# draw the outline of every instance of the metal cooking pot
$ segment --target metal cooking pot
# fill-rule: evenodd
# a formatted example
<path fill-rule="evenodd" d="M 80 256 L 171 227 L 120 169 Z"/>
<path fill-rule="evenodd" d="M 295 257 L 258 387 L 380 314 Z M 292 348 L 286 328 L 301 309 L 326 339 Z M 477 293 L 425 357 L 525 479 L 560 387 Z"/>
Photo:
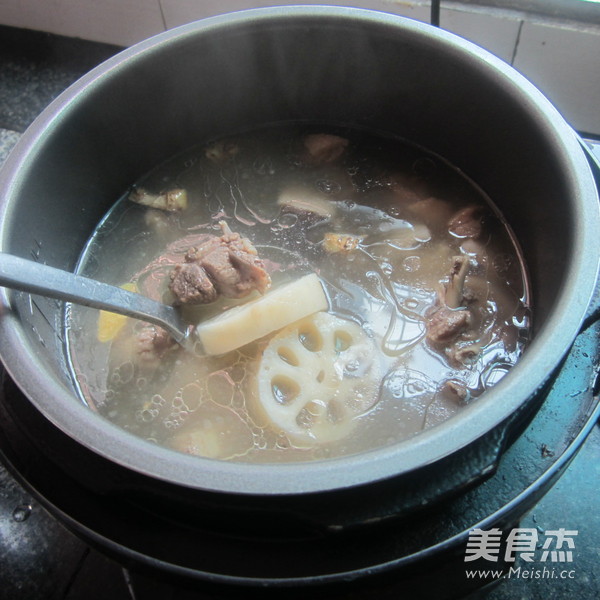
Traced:
<path fill-rule="evenodd" d="M 2 290 L 0 298 L 1 357 L 8 372 L 37 411 L 70 440 L 68 456 L 52 446 L 52 435 L 45 439 L 46 450 L 67 468 L 73 448 L 116 468 L 122 486 L 129 474 L 149 488 L 166 484 L 174 495 L 178 489 L 218 495 L 210 497 L 282 498 L 352 489 L 413 474 L 490 440 L 491 454 L 498 455 L 507 422 L 527 408 L 558 367 L 591 310 L 600 257 L 600 221 L 598 197 L 591 170 L 575 133 L 537 89 L 505 63 L 467 41 L 433 27 L 391 15 L 355 9 L 313 6 L 262 9 L 230 14 L 183 26 L 131 47 L 90 72 L 53 102 L 24 134 L 1 173 L 0 250 L 72 270 L 87 239 L 113 202 L 142 174 L 183 149 L 213 137 L 279 121 L 319 121 L 384 131 L 407 139 L 446 158 L 477 182 L 503 212 L 519 239 L 530 270 L 534 308 L 534 338 L 519 364 L 494 388 L 455 417 L 413 439 L 354 456 L 290 465 L 257 465 L 216 461 L 183 455 L 134 437 L 87 409 L 77 397 L 67 371 L 62 337 L 63 305 L 52 300 Z"/>

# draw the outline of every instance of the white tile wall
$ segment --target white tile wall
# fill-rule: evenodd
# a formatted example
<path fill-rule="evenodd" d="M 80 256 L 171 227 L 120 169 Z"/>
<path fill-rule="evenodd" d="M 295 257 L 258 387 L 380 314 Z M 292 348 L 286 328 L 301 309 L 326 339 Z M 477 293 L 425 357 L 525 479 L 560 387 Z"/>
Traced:
<path fill-rule="evenodd" d="M 515 68 L 527 76 L 537 87 L 541 89 L 571 124 L 580 131 L 600 134 L 600 31 L 551 27 L 543 24 L 524 23 L 514 62 Z"/>
<path fill-rule="evenodd" d="M 480 12 L 470 12 L 466 10 L 454 9 L 442 9 L 440 16 L 440 26 L 447 30 L 473 42 L 486 49 L 507 62 L 511 61 L 519 32 L 520 24 L 517 19 L 503 16 L 498 11 L 488 14 Z"/>
<path fill-rule="evenodd" d="M 251 8 L 273 6 L 322 4 L 357 7 L 390 12 L 422 21 L 428 21 L 430 12 L 429 7 L 423 0 L 414 2 L 391 0 L 328 0 L 324 1 L 286 0 L 226 0 L 219 2 L 203 2 L 196 0 L 160 0 L 164 15 L 167 29 L 172 27 L 210 16 Z"/>
<path fill-rule="evenodd" d="M 453 1 L 445 7 L 442 1 L 441 26 L 482 46 L 506 61 L 511 62 L 546 94 L 575 128 L 600 136 L 600 27 L 577 27 L 554 22 L 521 22 L 522 15 L 512 12 L 472 10 Z M 320 1 L 284 0 L 0 0 L 0 24 L 41 30 L 59 34 L 121 45 L 130 45 L 157 33 L 191 21 L 222 13 L 254 7 L 293 4 L 329 4 L 361 7 L 390 12 L 427 22 L 429 18 L 429 0 L 324 0 Z"/>
<path fill-rule="evenodd" d="M 167 29 L 206 17 L 255 7 L 322 4 L 367 8 L 396 14 L 424 22 L 430 22 L 430 8 L 428 2 L 405 2 L 397 0 L 329 0 L 325 2 L 298 0 L 228 0 L 224 2 L 198 2 L 198 0 L 160 0 Z M 441 20 L 444 28 L 482 46 L 505 60 L 510 61 L 517 38 L 519 23 L 515 19 L 502 18 L 496 15 L 476 14 L 454 9 L 441 9 Z"/>

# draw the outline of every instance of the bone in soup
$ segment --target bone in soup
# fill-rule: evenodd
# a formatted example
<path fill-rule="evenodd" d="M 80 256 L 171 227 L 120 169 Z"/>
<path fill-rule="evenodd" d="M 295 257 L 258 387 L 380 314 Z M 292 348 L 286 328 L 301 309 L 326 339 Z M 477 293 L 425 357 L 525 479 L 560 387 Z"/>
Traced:
<path fill-rule="evenodd" d="M 189 323 L 195 325 L 198 342 L 193 352 L 176 345 L 161 328 L 113 314 L 72 305 L 67 308 L 67 352 L 80 397 L 90 408 L 134 434 L 179 451 L 212 458 L 262 462 L 310 460 L 351 454 L 407 439 L 450 418 L 498 382 L 517 361 L 528 340 L 530 315 L 525 265 L 509 226 L 481 189 L 443 159 L 404 141 L 361 131 L 312 129 L 277 126 L 200 145 L 162 164 L 141 179 L 116 204 L 94 232 L 81 257 L 78 272 L 180 307 Z"/>

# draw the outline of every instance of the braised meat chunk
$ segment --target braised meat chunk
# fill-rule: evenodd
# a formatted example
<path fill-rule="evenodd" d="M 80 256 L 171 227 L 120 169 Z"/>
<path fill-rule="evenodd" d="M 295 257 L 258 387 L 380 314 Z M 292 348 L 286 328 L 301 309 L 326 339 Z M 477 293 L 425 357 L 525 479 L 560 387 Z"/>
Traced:
<path fill-rule="evenodd" d="M 157 364 L 158 362 L 169 349 L 173 348 L 177 344 L 166 330 L 153 324 L 147 323 L 137 332 L 136 339 L 137 346 L 136 351 L 137 355 L 142 362 L 148 364 Z"/>
<path fill-rule="evenodd" d="M 437 306 L 431 315 L 427 323 L 427 339 L 435 346 L 444 346 L 452 343 L 464 332 L 468 329 L 472 321 L 472 314 L 465 305 L 464 290 L 465 279 L 469 268 L 469 259 L 464 256 L 455 256 L 447 283 L 438 291 Z"/>
<path fill-rule="evenodd" d="M 231 298 L 241 298 L 256 290 L 263 294 L 271 284 L 270 277 L 265 268 L 264 262 L 259 258 L 256 249 L 248 239 L 232 231 L 225 222 L 221 221 L 222 236 L 212 236 L 200 245 L 190 248 L 187 252 L 183 263 L 175 265 L 170 275 L 170 283 L 169 288 L 175 297 L 176 304 L 199 304 L 212 302 L 220 296 Z"/>
<path fill-rule="evenodd" d="M 156 194 L 151 193 L 144 189 L 139 187 L 134 187 L 129 195 L 129 200 L 138 204 L 155 209 L 159 209 L 168 212 L 178 212 L 186 209 L 188 205 L 188 198 L 186 189 L 175 188 Z"/>
<path fill-rule="evenodd" d="M 448 223 L 448 230 L 454 235 L 460 238 L 472 238 L 477 239 L 482 235 L 486 219 L 488 219 L 489 215 L 485 207 L 475 205 L 471 205 L 460 210 L 452 216 Z"/>
<path fill-rule="evenodd" d="M 427 336 L 428 340 L 436 345 L 444 344 L 453 342 L 457 337 L 467 329 L 470 323 L 470 314 L 468 310 L 464 309 L 451 309 L 445 306 L 440 306 L 434 313 L 427 324 Z"/>
<path fill-rule="evenodd" d="M 218 298 L 218 293 L 212 281 L 203 267 L 199 262 L 194 260 L 193 255 L 188 252 L 185 257 L 185 263 L 176 266 L 170 277 L 171 277 L 170 289 L 176 298 L 178 304 L 201 304 L 213 302 Z"/>
<path fill-rule="evenodd" d="M 330 164 L 334 162 L 344 153 L 349 142 L 347 139 L 335 135 L 321 133 L 323 134 L 313 134 L 307 135 L 304 139 L 304 152 L 303 159 L 307 164 L 316 165 Z"/>

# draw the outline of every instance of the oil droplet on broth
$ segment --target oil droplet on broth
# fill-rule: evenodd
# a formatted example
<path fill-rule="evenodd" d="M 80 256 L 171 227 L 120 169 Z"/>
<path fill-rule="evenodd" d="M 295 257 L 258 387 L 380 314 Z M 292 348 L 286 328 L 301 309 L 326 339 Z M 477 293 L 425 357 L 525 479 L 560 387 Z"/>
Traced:
<path fill-rule="evenodd" d="M 420 267 L 421 262 L 421 258 L 418 256 L 409 256 L 404 259 L 402 263 L 403 268 L 408 272 L 413 272 L 417 271 Z"/>

